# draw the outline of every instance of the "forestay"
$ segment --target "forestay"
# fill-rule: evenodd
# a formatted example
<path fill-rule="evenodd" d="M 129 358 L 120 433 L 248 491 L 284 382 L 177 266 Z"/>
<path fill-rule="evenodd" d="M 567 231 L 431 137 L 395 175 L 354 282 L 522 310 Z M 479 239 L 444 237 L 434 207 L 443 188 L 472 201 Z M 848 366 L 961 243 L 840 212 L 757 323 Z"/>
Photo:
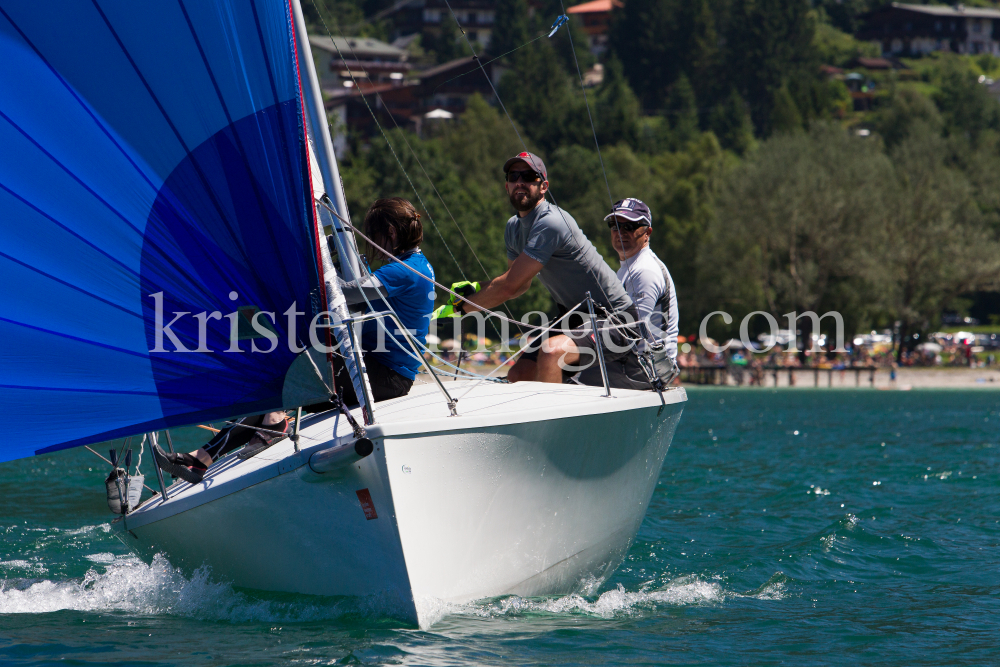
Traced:
<path fill-rule="evenodd" d="M 318 245 L 293 19 L 288 0 L 177 0 L 172 2 L 60 1 L 42 3 L 0 0 L 0 257 L 0 406 L 21 425 L 16 435 L 0 442 L 0 461 L 145 431 L 288 407 L 288 385 L 295 385 L 297 404 L 329 398 L 311 365 L 298 360 L 289 343 L 309 345 L 308 324 L 327 303 L 317 266 Z M 261 315 L 257 331 L 249 320 L 258 310 L 276 314 L 273 320 Z M 279 339 L 271 353 L 250 352 L 271 347 L 267 332 Z M 155 310 L 162 298 L 163 319 L 158 323 Z"/>

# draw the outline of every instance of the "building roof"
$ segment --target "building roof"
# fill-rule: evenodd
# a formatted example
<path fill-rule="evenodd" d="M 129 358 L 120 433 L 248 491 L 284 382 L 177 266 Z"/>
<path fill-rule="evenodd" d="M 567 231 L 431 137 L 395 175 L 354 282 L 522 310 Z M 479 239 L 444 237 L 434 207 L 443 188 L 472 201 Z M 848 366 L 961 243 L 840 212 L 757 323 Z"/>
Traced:
<path fill-rule="evenodd" d="M 455 59 L 435 66 L 426 70 L 419 72 L 419 77 L 422 79 L 430 78 L 444 73 L 451 72 L 460 68 L 463 68 L 470 72 L 479 68 L 476 61 L 470 57 L 466 56 L 461 58 Z"/>
<path fill-rule="evenodd" d="M 623 7 L 623 3 L 618 0 L 592 0 L 592 1 L 570 7 L 566 10 L 567 14 L 602 13 L 611 12 L 613 8 L 619 8 Z"/>
<path fill-rule="evenodd" d="M 376 39 L 361 37 L 331 37 L 312 35 L 308 38 L 313 49 L 320 49 L 336 55 L 338 48 L 347 59 L 371 60 L 378 59 L 401 61 L 408 55 L 406 51 Z"/>
<path fill-rule="evenodd" d="M 978 18 L 1000 19 L 1000 10 L 975 7 L 967 7 L 961 4 L 955 5 L 916 5 L 894 2 L 890 5 L 894 8 L 924 14 L 953 18 L 959 17 Z"/>

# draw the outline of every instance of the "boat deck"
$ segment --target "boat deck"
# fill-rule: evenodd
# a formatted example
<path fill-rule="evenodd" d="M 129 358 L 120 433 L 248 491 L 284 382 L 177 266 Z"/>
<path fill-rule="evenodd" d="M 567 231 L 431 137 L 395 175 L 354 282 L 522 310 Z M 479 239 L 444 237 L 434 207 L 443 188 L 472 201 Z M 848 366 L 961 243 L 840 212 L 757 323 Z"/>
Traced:
<path fill-rule="evenodd" d="M 515 384 L 499 383 L 477 383 L 473 380 L 458 380 L 444 383 L 452 398 L 458 398 L 457 416 L 451 416 L 446 402 L 438 387 L 432 383 L 415 385 L 407 396 L 378 403 L 375 407 L 375 424 L 365 428 L 371 439 L 485 428 L 517 422 L 545 421 L 589 414 L 599 414 L 652 407 L 661 403 L 656 392 L 621 390 L 612 390 L 612 398 L 606 398 L 602 387 L 524 382 Z M 127 524 L 136 526 L 181 512 L 301 467 L 308 461 L 310 454 L 354 438 L 353 432 L 347 420 L 331 411 L 304 416 L 300 430 L 300 451 L 296 452 L 292 440 L 284 439 L 249 460 L 240 460 L 235 452 L 214 463 L 200 483 L 193 485 L 177 479 L 168 487 L 166 503 L 159 494 L 149 499 L 127 517 Z M 667 404 L 685 402 L 686 394 L 682 388 L 672 388 L 663 393 Z M 357 422 L 362 423 L 361 409 L 351 411 Z"/>

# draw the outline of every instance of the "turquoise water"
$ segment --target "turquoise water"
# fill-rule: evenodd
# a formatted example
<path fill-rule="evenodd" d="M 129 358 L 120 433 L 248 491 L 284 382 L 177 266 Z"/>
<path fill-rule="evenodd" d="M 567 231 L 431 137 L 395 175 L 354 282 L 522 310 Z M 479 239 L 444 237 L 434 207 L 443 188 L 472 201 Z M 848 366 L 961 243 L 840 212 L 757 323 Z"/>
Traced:
<path fill-rule="evenodd" d="M 235 590 L 203 570 L 188 579 L 161 560 L 147 566 L 130 556 L 110 532 L 103 494 L 104 464 L 81 449 L 0 466 L 0 664 L 323 664 L 504 665 L 641 664 L 988 664 L 1000 661 L 1000 553 L 1000 393 L 981 391 L 921 391 L 721 389 L 694 388 L 641 530 L 624 564 L 595 595 L 528 599 L 508 597 L 457 607 L 427 631 L 400 627 L 364 601 Z M 192 442 L 203 437 L 196 430 L 177 434 Z"/>

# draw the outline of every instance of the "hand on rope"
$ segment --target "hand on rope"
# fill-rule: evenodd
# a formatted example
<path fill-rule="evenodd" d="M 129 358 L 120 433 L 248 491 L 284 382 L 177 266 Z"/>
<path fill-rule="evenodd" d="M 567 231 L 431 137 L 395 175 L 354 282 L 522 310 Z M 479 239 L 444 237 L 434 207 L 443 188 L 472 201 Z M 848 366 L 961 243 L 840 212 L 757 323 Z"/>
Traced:
<path fill-rule="evenodd" d="M 443 319 L 460 317 L 464 314 L 453 305 L 449 303 L 441 306 L 434 310 L 431 314 L 430 319 Z"/>
<path fill-rule="evenodd" d="M 408 271 L 415 274 L 452 295 L 450 300 L 470 302 L 460 294 L 439 283 L 406 264 L 381 247 L 371 239 L 342 217 L 328 204 L 322 200 L 318 200 L 320 204 L 330 211 L 332 215 L 338 219 L 346 230 L 356 234 L 369 243 L 376 249 L 385 254 L 391 261 L 395 262 Z M 481 308 L 481 312 L 488 316 L 517 325 L 525 324 L 506 317 L 498 312 Z M 528 328 L 528 333 L 539 332 L 536 336 L 546 332 L 553 327 L 532 326 Z M 630 324 L 616 324 L 603 327 L 601 329 L 620 329 L 634 326 Z M 444 305 L 432 313 L 432 319 L 437 316 L 433 314 L 444 310 Z M 441 317 L 453 317 L 457 315 L 449 314 Z M 584 302 L 582 302 L 569 311 L 571 312 Z M 560 318 L 557 323 L 564 319 Z"/>
<path fill-rule="evenodd" d="M 467 298 L 480 291 L 481 287 L 479 282 L 465 280 L 452 283 L 451 288 L 452 295 L 449 296 L 448 303 L 457 307 L 460 303 L 458 297 Z"/>
<path fill-rule="evenodd" d="M 464 316 L 465 312 L 463 301 L 478 292 L 482 287 L 479 282 L 465 280 L 452 283 L 448 300 L 446 304 L 434 310 L 430 319 L 438 319 L 459 317 Z"/>

